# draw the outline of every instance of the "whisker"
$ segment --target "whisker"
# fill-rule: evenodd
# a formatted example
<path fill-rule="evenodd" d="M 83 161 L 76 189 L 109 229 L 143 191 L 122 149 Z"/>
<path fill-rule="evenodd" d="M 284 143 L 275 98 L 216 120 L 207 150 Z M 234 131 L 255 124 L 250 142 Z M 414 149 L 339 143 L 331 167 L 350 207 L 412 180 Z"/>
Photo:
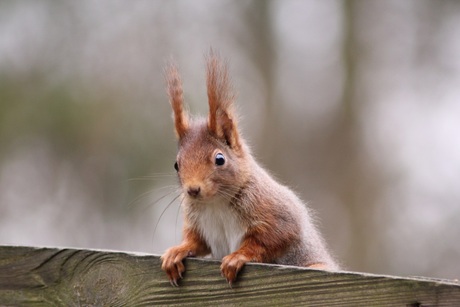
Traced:
<path fill-rule="evenodd" d="M 133 178 L 127 179 L 128 182 L 137 181 L 152 181 L 162 179 L 164 178 L 150 177 L 136 177 L 138 178 Z"/>
<path fill-rule="evenodd" d="M 171 189 L 173 190 L 169 192 L 153 202 L 153 203 L 148 204 L 148 206 L 153 205 L 154 205 L 165 197 L 175 192 L 176 189 L 177 191 L 177 186 L 175 185 L 167 185 L 169 186 L 160 187 L 162 188 L 151 189 L 146 192 L 145 192 L 138 196 L 128 204 L 128 207 L 132 207 L 133 206 L 137 203 L 146 198 L 151 194 L 156 193 L 154 192 L 160 191 L 166 189 Z"/>
<path fill-rule="evenodd" d="M 162 211 L 155 225 L 153 233 L 152 240 L 154 240 L 155 234 L 160 221 L 163 216 L 167 210 L 182 194 L 178 194 L 180 195 L 175 196 Z M 165 196 L 161 197 L 164 198 Z"/>
<path fill-rule="evenodd" d="M 218 190 L 219 195 L 226 196 L 233 198 L 238 191 L 240 190 L 240 187 L 232 185 L 223 185 L 222 184 L 221 189 Z"/>
<path fill-rule="evenodd" d="M 128 179 L 127 181 L 137 181 L 148 180 L 152 180 L 161 179 L 169 177 L 176 177 L 176 174 L 172 173 L 157 173 L 157 174 L 142 176 Z"/>
<path fill-rule="evenodd" d="M 174 187 L 174 190 L 171 191 L 155 200 L 154 202 L 150 204 L 152 206 L 156 204 L 168 196 L 174 193 L 179 191 L 179 189 L 175 186 L 170 186 L 170 188 Z M 179 195 L 174 198 L 176 198 L 182 194 L 179 194 Z"/>
<path fill-rule="evenodd" d="M 186 198 L 182 198 L 180 202 L 176 213 L 175 228 L 175 242 L 177 242 L 177 231 L 178 219 L 180 214 L 180 210 L 185 199 Z"/>
<path fill-rule="evenodd" d="M 146 198 L 149 194 L 154 193 L 155 190 L 153 189 L 148 190 L 148 191 L 141 194 L 135 198 L 135 199 L 128 203 L 128 207 L 132 207 L 137 203 Z"/>

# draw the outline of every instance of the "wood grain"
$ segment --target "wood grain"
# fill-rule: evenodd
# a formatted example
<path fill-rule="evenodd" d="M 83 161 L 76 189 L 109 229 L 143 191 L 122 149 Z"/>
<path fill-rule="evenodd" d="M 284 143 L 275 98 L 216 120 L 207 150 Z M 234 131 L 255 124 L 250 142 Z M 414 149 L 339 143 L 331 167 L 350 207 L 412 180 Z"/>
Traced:
<path fill-rule="evenodd" d="M 218 261 L 199 259 L 187 259 L 185 263 L 187 270 L 178 288 L 172 287 L 161 269 L 159 256 L 90 250 L 0 246 L 0 306 L 130 306 L 175 305 L 214 305 L 275 306 L 284 305 L 327 306 L 460 306 L 460 284 L 456 281 L 398 277 L 346 272 L 327 272 L 302 268 L 262 264 L 250 264 L 245 266 L 232 289 L 221 276 Z"/>

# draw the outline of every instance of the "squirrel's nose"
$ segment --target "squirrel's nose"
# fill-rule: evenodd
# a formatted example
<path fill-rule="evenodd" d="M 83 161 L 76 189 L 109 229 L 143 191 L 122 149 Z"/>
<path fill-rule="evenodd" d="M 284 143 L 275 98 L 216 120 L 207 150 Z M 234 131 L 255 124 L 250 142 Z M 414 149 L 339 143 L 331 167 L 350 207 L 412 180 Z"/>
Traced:
<path fill-rule="evenodd" d="M 192 197 L 197 197 L 200 193 L 201 188 L 198 186 L 191 186 L 193 187 L 189 187 L 187 190 L 188 195 Z"/>

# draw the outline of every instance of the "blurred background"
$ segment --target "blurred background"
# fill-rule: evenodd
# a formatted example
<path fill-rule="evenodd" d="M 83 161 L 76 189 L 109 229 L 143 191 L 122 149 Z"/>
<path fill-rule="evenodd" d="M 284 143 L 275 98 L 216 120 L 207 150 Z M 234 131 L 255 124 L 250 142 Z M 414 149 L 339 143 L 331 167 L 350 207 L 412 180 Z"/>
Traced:
<path fill-rule="evenodd" d="M 377 273 L 454 278 L 460 278 L 460 3 L 456 0 L 432 1 L 353 1 L 316 0 L 252 1 L 43 1 L 0 1 L 0 244 L 74 247 L 146 252 L 159 254 L 181 240 L 181 221 L 174 169 L 176 146 L 170 109 L 164 87 L 163 66 L 173 56 L 182 72 L 186 100 L 193 114 L 207 114 L 204 56 L 212 46 L 228 59 L 238 98 L 242 129 L 259 161 L 281 181 L 292 187 L 316 211 L 320 226 L 333 252 L 346 269 Z"/>

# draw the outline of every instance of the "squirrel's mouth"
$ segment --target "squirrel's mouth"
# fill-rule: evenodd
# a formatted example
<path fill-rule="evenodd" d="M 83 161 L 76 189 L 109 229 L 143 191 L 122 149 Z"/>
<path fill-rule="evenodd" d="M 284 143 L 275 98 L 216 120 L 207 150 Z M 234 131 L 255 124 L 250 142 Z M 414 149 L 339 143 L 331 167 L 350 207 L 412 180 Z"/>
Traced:
<path fill-rule="evenodd" d="M 191 200 L 196 201 L 204 201 L 207 199 L 205 198 L 201 195 L 190 195 L 188 194 L 185 196 Z"/>

